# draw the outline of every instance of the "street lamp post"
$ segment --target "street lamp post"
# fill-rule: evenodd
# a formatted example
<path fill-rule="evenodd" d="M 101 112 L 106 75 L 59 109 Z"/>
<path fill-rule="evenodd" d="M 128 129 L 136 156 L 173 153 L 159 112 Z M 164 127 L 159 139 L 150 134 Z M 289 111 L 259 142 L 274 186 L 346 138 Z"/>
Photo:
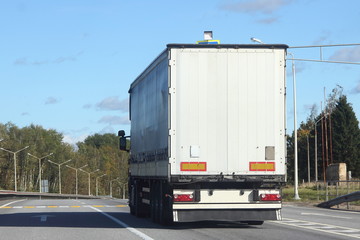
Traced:
<path fill-rule="evenodd" d="M 0 149 L 9 153 L 12 153 L 14 156 L 14 183 L 15 187 L 14 188 L 16 193 L 17 191 L 17 173 L 16 154 L 28 148 L 30 146 L 27 146 L 17 151 L 13 152 L 9 150 L 2 148 L 0 148 Z M 3 140 L 2 138 L 1 141 Z"/>
<path fill-rule="evenodd" d="M 79 168 L 75 168 L 68 165 L 65 166 L 69 168 L 70 168 L 74 170 L 75 170 L 76 176 L 76 195 L 78 195 L 78 170 L 87 166 L 87 164 Z"/>
<path fill-rule="evenodd" d="M 117 179 L 110 180 L 110 196 L 112 199 L 112 182 L 115 181 L 116 181 L 120 178 L 115 178 Z"/>
<path fill-rule="evenodd" d="M 52 161 L 50 160 L 47 161 L 51 163 L 52 163 L 58 166 L 59 176 L 59 194 L 62 194 L 61 187 L 61 165 L 62 165 L 73 160 L 70 159 L 60 164 Z"/>
<path fill-rule="evenodd" d="M 28 155 L 33 157 L 37 159 L 38 159 L 39 163 L 39 193 L 42 193 L 42 188 L 41 177 L 42 179 L 41 172 L 42 172 L 41 169 L 42 171 L 41 166 L 41 160 L 54 154 L 52 153 L 51 153 L 47 155 L 42 157 L 38 157 L 33 155 L 29 153 L 28 154 Z"/>
<path fill-rule="evenodd" d="M 294 61 L 306 61 L 315 62 L 328 63 L 347 64 L 360 65 L 360 63 L 356 62 L 340 61 L 335 61 L 323 60 L 322 52 L 322 48 L 325 47 L 342 47 L 355 46 L 359 46 L 360 44 L 360 43 L 357 43 L 353 44 L 341 44 L 325 45 L 303 46 L 296 46 L 288 47 L 292 49 L 299 48 L 319 48 L 320 50 L 320 59 L 295 59 L 293 55 L 294 54 L 292 54 L 288 52 L 288 54 L 292 56 L 292 59 L 286 59 L 288 60 L 292 60 L 293 71 L 294 97 L 294 119 L 295 147 L 294 153 L 295 155 L 295 194 L 294 199 L 298 200 L 300 198 L 298 194 L 298 175 L 297 170 L 298 172 L 297 159 L 297 131 L 296 124 L 297 126 L 296 119 L 296 89 L 295 70 L 295 66 Z M 317 180 L 317 175 L 316 178 Z"/>
<path fill-rule="evenodd" d="M 88 189 L 89 187 L 88 193 L 89 197 L 91 194 L 91 190 L 90 192 L 91 186 L 90 175 L 100 170 L 101 169 L 98 169 L 92 172 L 88 172 L 82 169 L 78 169 L 81 171 L 88 174 Z"/>
<path fill-rule="evenodd" d="M 298 151 L 297 132 L 297 112 L 296 93 L 296 76 L 295 67 L 294 58 L 293 54 L 288 52 L 288 54 L 292 56 L 292 64 L 293 84 L 293 96 L 294 116 L 294 199 L 296 200 L 300 200 L 300 198 L 298 192 Z"/>
<path fill-rule="evenodd" d="M 126 194 L 126 188 L 125 188 L 128 183 L 124 183 L 123 186 L 123 199 L 125 199 L 125 194 L 126 196 L 125 192 Z"/>
<path fill-rule="evenodd" d="M 251 41 L 256 43 L 263 44 L 265 43 L 263 42 L 259 39 L 253 37 L 249 39 L 251 40 Z"/>
<path fill-rule="evenodd" d="M 106 176 L 106 174 L 104 174 L 98 177 L 96 177 L 96 196 L 98 196 L 98 179 L 102 177 Z"/>

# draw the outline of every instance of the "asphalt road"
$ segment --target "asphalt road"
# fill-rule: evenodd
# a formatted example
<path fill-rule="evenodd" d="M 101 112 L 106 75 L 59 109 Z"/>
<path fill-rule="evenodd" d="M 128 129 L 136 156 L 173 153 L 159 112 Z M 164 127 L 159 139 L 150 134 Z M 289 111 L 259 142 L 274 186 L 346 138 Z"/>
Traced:
<path fill-rule="evenodd" d="M 264 240 L 309 239 L 313 240 L 318 239 L 330 240 L 341 239 L 360 239 L 360 212 L 351 212 L 285 205 L 283 207 L 283 221 L 276 221 L 266 222 L 261 226 L 250 226 L 239 223 L 209 222 L 183 223 L 168 227 L 161 226 L 153 223 L 148 219 L 139 219 L 130 215 L 125 200 L 21 200 L 15 201 L 0 202 L 0 240 L 33 240 L 49 239 L 53 240 L 60 239 L 92 240 L 98 239 L 102 240 L 117 239 L 165 239 L 184 240 L 197 239 L 201 240 L 222 239 L 238 239 Z"/>

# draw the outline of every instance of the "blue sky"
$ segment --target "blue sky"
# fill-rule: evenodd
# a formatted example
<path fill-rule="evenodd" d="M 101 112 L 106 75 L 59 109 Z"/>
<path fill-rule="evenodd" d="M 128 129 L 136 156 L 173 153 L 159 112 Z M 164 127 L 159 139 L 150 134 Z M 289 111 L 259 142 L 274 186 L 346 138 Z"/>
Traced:
<path fill-rule="evenodd" d="M 0 9 L 1 34 L 0 41 L 0 81 L 1 85 L 0 118 L 1 123 L 11 122 L 20 127 L 36 124 L 63 133 L 65 142 L 73 143 L 83 140 L 86 136 L 98 133 L 115 133 L 120 129 L 130 130 L 128 118 L 128 89 L 130 84 L 141 72 L 165 47 L 169 43 L 194 43 L 203 38 L 203 31 L 212 30 L 215 38 L 226 44 L 250 44 L 250 37 L 256 37 L 266 43 L 281 43 L 293 46 L 327 44 L 360 43 L 360 1 L 354 0 L 203 0 L 194 1 L 136 0 L 131 1 L 119 0 L 56 0 L 52 1 L 40 0 L 0 0 Z M 298 122 L 305 121 L 309 115 L 311 106 L 316 105 L 320 113 L 320 103 L 324 98 L 324 86 L 328 94 L 338 83 L 342 87 L 360 120 L 360 65 L 347 65 L 303 62 L 296 62 L 297 74 Z M 360 62 L 360 46 L 340 48 L 323 48 L 324 59 Z M 289 70 L 287 86 L 287 110 L 288 132 L 293 131 L 292 80 Z M 296 58 L 319 58 L 319 49 L 290 49 Z M 291 61 L 287 68 L 291 71 Z"/>

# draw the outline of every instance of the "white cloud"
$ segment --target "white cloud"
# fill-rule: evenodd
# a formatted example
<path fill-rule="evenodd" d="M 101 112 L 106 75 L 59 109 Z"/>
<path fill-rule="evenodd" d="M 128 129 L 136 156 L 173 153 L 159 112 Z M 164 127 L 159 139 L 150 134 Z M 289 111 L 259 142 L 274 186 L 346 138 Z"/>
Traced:
<path fill-rule="evenodd" d="M 331 32 L 329 31 L 323 31 L 321 35 L 320 35 L 318 39 L 316 39 L 313 43 L 314 45 L 318 45 L 325 44 L 326 41 L 327 43 L 331 44 L 327 41 L 329 41 L 331 36 Z"/>
<path fill-rule="evenodd" d="M 57 99 L 53 97 L 48 97 L 45 102 L 46 105 L 53 104 L 55 104 L 59 102 L 59 99 Z"/>
<path fill-rule="evenodd" d="M 14 65 L 28 65 L 29 64 L 27 58 L 25 57 L 21 58 L 19 58 L 14 61 Z"/>
<path fill-rule="evenodd" d="M 235 2 L 224 4 L 219 8 L 228 11 L 246 13 L 257 13 L 270 14 L 284 6 L 285 6 L 289 4 L 294 0 L 247 0 L 243 1 Z"/>
<path fill-rule="evenodd" d="M 101 134 L 112 133 L 116 133 L 117 131 L 111 126 L 106 126 L 106 127 L 102 129 L 99 133 Z"/>
<path fill-rule="evenodd" d="M 79 136 L 71 135 L 64 135 L 63 138 L 63 142 L 66 143 L 70 144 L 71 145 L 76 148 L 76 143 L 81 142 L 82 142 L 90 135 L 86 134 L 84 134 Z"/>
<path fill-rule="evenodd" d="M 359 94 L 360 92 L 360 80 L 355 87 L 350 91 L 352 95 L 353 94 Z"/>
<path fill-rule="evenodd" d="M 69 57 L 59 57 L 52 62 L 57 64 L 62 63 L 68 61 L 75 61 L 77 60 L 76 57 L 72 56 L 67 56 Z"/>
<path fill-rule="evenodd" d="M 109 97 L 96 104 L 97 109 L 102 110 L 120 110 L 123 112 L 128 112 L 129 99 L 128 98 L 121 100 L 119 100 L 118 96 L 113 96 L 115 97 Z"/>
<path fill-rule="evenodd" d="M 270 18 L 268 18 L 259 20 L 256 22 L 263 24 L 270 24 L 274 23 L 278 21 L 278 18 L 274 17 Z"/>
<path fill-rule="evenodd" d="M 90 109 L 92 106 L 92 104 L 86 104 L 82 106 L 84 107 L 82 108 L 86 109 Z"/>
<path fill-rule="evenodd" d="M 130 124 L 130 121 L 129 121 L 127 116 L 121 116 L 123 117 L 117 116 L 112 116 L 108 115 L 110 116 L 105 116 L 101 118 L 98 122 L 99 123 L 105 123 L 111 125 L 126 125 Z"/>
<path fill-rule="evenodd" d="M 14 65 L 34 65 L 36 66 L 48 64 L 50 62 L 47 60 L 36 60 L 30 61 L 25 57 L 21 58 L 19 58 L 14 61 Z"/>
<path fill-rule="evenodd" d="M 296 62 L 295 69 L 296 74 L 298 74 L 302 72 L 307 69 L 309 65 L 305 64 L 307 63 L 301 62 Z M 287 77 L 292 77 L 292 68 L 290 64 L 290 67 L 287 67 Z"/>
<path fill-rule="evenodd" d="M 48 64 L 52 63 L 53 64 L 60 64 L 65 62 L 69 62 L 77 61 L 77 59 L 78 57 L 83 55 L 84 53 L 84 51 L 82 50 L 77 53 L 72 55 L 66 56 L 61 56 L 57 57 L 53 60 L 28 60 L 27 57 L 24 57 L 16 59 L 13 64 L 16 65 L 36 65 L 36 66 Z"/>
<path fill-rule="evenodd" d="M 343 61 L 356 62 L 360 62 L 360 46 L 355 46 L 357 47 L 351 47 L 343 48 L 335 52 L 329 59 L 335 61 Z"/>

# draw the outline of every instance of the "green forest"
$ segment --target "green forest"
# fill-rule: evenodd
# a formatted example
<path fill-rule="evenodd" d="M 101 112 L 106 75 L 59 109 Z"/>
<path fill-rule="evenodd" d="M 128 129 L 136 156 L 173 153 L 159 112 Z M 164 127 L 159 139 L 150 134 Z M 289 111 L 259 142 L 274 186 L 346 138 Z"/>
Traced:
<path fill-rule="evenodd" d="M 63 135 L 55 130 L 48 130 L 36 125 L 31 125 L 26 127 L 20 128 L 11 123 L 0 124 L 0 189 L 15 190 L 15 165 L 16 167 L 16 181 L 17 191 L 34 192 L 40 192 L 39 179 L 40 175 L 39 168 L 41 168 L 41 180 L 48 180 L 48 188 L 50 193 L 59 193 L 59 164 L 61 172 L 61 193 L 66 194 L 76 194 L 76 171 L 78 176 L 78 194 L 89 195 L 89 182 L 88 180 L 90 172 L 90 195 L 96 195 L 96 190 L 99 195 L 111 195 L 115 197 L 123 197 L 123 189 L 126 189 L 128 166 L 128 153 L 118 150 L 118 137 L 114 134 L 96 134 L 88 137 L 82 142 L 78 142 L 76 147 L 63 142 Z M 16 166 L 14 163 L 14 157 L 16 157 Z"/>
<path fill-rule="evenodd" d="M 348 102 L 346 95 L 344 95 L 341 86 L 336 86 L 326 100 L 323 109 L 318 115 L 315 107 L 312 108 L 306 122 L 302 122 L 297 130 L 298 136 L 298 156 L 299 182 L 315 181 L 315 145 L 317 150 L 318 181 L 326 181 L 326 177 L 325 170 L 328 165 L 338 163 L 346 163 L 347 167 L 347 171 L 351 171 L 352 178 L 360 178 L 360 134 L 359 123 L 353 110 L 351 103 Z M 292 135 L 287 137 L 287 161 L 288 181 L 293 183 L 294 171 L 294 132 Z M 308 171 L 310 164 L 310 175 Z"/>

